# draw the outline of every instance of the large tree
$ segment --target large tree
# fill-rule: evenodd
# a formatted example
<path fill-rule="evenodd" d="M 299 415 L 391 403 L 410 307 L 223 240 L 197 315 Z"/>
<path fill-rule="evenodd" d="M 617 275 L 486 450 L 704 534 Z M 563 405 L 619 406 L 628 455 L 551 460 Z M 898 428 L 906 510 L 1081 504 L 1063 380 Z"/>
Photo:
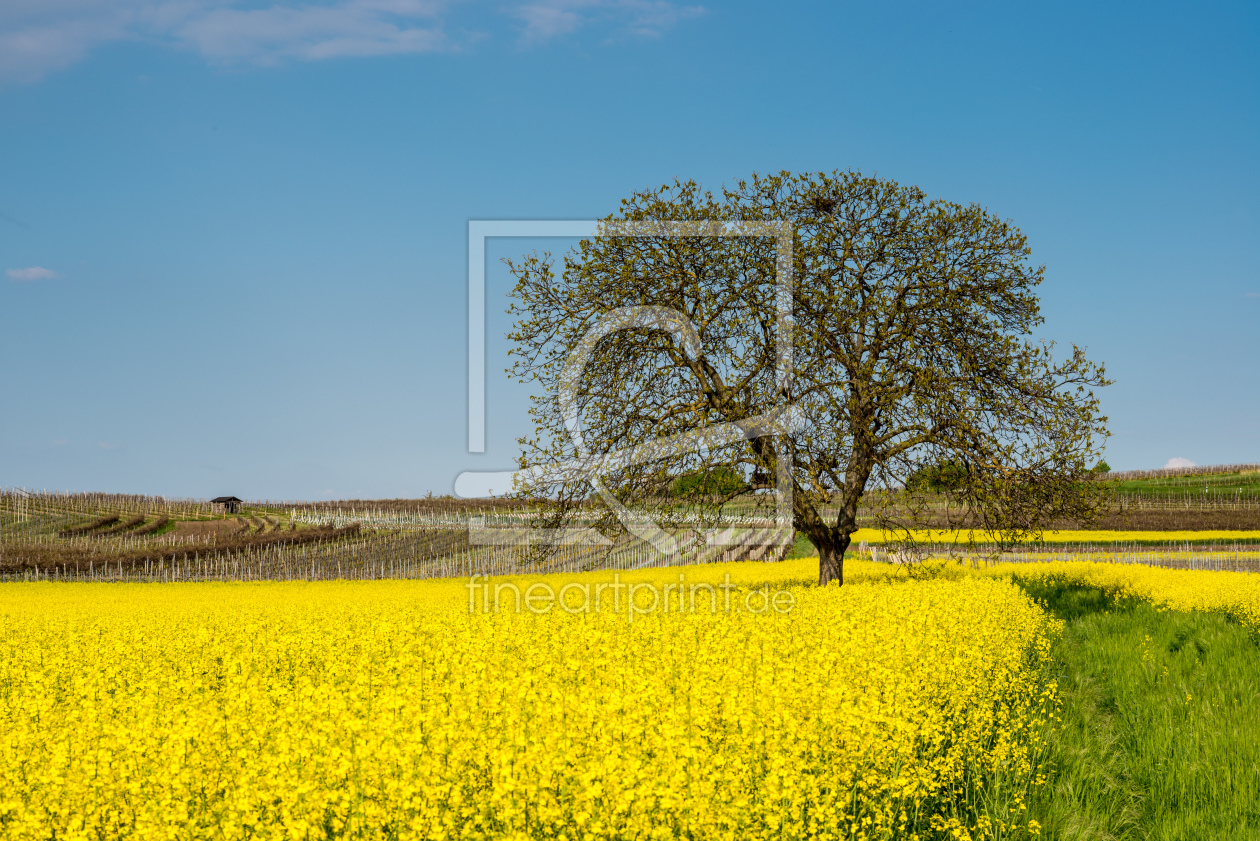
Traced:
<path fill-rule="evenodd" d="M 928 199 L 920 189 L 850 172 L 795 174 L 785 172 L 739 182 L 715 195 L 687 180 L 636 193 L 606 220 L 608 236 L 584 240 L 559 269 L 549 254 L 535 255 L 509 265 L 515 276 L 513 373 L 539 388 L 532 411 L 537 435 L 522 440 L 522 493 L 552 499 L 552 525 L 580 509 L 590 516 L 593 488 L 613 507 L 659 504 L 677 477 L 731 468 L 757 487 L 773 488 L 779 476 L 792 479 L 791 521 L 820 551 L 820 583 L 843 582 L 843 560 L 862 509 L 908 535 L 925 515 L 905 481 L 928 465 L 953 465 L 952 497 L 971 519 L 1001 540 L 1018 539 L 1056 518 L 1088 519 L 1098 504 L 1083 476 L 1098 459 L 1107 430 L 1093 389 L 1108 382 L 1077 346 L 1056 359 L 1052 344 L 1031 338 L 1042 322 L 1036 291 L 1045 270 L 1030 263 L 1026 236 L 982 207 Z M 656 221 L 785 222 L 791 230 L 791 320 L 779 318 L 785 300 L 776 296 L 783 242 L 764 236 L 643 235 L 642 226 Z M 794 406 L 795 422 L 786 434 L 720 437 L 688 451 L 664 449 L 645 461 L 642 445 L 767 416 Z M 676 325 L 642 318 L 590 333 L 613 312 L 679 313 Z M 563 467 L 584 459 L 587 464 L 639 445 L 639 458 L 605 462 L 599 480 Z M 680 510 L 675 500 L 657 505 L 654 515 L 669 526 Z M 791 376 L 784 377 L 783 338 L 791 330 Z M 617 236 L 624 222 L 639 224 L 638 236 Z M 727 500 L 715 493 L 704 500 L 716 511 Z"/>

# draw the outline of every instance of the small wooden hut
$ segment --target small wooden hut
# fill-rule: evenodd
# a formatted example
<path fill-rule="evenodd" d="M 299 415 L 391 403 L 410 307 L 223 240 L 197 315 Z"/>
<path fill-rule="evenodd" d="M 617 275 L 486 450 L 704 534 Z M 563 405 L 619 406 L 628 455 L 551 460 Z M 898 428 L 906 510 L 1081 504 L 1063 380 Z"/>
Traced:
<path fill-rule="evenodd" d="M 223 496 L 211 500 L 212 512 L 219 513 L 234 514 L 239 513 L 241 505 L 243 501 L 235 496 Z"/>

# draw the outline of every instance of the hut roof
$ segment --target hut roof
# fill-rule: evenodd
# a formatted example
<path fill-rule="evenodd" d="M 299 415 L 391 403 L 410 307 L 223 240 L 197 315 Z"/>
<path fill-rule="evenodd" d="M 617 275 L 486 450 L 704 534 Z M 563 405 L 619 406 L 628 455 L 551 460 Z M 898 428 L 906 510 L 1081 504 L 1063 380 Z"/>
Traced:
<path fill-rule="evenodd" d="M 211 500 L 212 503 L 243 502 L 244 501 L 234 496 L 225 496 L 223 497 L 218 497 Z"/>

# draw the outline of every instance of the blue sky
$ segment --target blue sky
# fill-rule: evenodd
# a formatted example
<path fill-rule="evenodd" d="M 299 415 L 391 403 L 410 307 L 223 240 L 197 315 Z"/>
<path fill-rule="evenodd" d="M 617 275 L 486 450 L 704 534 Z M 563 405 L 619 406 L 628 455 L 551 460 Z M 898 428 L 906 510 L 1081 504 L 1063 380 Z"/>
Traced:
<path fill-rule="evenodd" d="M 507 277 L 496 261 L 540 245 L 524 240 L 495 240 L 489 249 L 488 446 L 484 456 L 466 452 L 466 228 L 468 219 L 587 218 L 608 213 L 630 191 L 683 176 L 716 187 L 755 171 L 856 169 L 920 186 L 932 196 L 981 204 L 1023 228 L 1048 276 L 1042 287 L 1046 337 L 1086 345 L 1117 382 L 1103 396 L 1114 434 L 1106 455 L 1113 468 L 1156 468 L 1177 457 L 1204 464 L 1260 460 L 1260 166 L 1260 8 L 1253 4 L 818 3 L 781 5 L 555 0 L 524 4 L 414 0 L 243 3 L 230 0 L 7 0 L 0 8 L 0 326 L 5 362 L 0 397 L 0 485 L 255 498 L 387 497 L 449 492 L 459 471 L 509 469 L 527 423 L 525 390 L 504 377 Z"/>

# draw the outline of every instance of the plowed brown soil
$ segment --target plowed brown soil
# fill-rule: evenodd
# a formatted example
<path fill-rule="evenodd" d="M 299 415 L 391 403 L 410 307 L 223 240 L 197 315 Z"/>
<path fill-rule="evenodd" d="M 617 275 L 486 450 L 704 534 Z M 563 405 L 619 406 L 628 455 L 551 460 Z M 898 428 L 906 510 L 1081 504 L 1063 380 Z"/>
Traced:
<path fill-rule="evenodd" d="M 233 520 L 214 520 L 212 521 L 182 521 L 177 523 L 175 529 L 169 533 L 180 537 L 207 538 L 212 536 L 221 537 L 238 534 L 242 531 L 243 523 Z"/>

